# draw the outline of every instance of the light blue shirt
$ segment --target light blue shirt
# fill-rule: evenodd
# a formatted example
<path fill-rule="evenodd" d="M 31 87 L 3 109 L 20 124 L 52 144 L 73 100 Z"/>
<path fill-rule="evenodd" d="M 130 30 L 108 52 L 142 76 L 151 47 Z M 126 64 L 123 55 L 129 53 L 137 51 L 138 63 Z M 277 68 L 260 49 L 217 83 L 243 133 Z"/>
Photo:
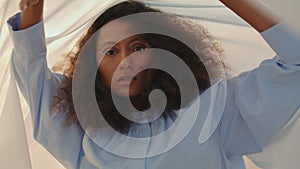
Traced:
<path fill-rule="evenodd" d="M 16 80 L 30 107 L 34 129 L 34 137 L 59 161 L 68 169 L 93 169 L 97 168 L 110 169 L 126 168 L 131 169 L 175 169 L 179 168 L 198 169 L 245 169 L 242 155 L 260 152 L 283 127 L 299 108 L 300 102 L 300 38 L 293 34 L 281 23 L 262 33 L 263 37 L 277 54 L 274 58 L 262 62 L 258 68 L 230 79 L 222 80 L 214 85 L 200 96 L 203 105 L 202 109 L 208 109 L 205 105 L 209 102 L 208 97 L 212 87 L 218 89 L 224 87 L 225 82 L 227 91 L 225 107 L 221 109 L 219 104 L 214 105 L 216 111 L 211 120 L 215 122 L 205 135 L 204 139 L 199 136 L 207 119 L 207 114 L 199 113 L 194 125 L 188 134 L 177 146 L 166 152 L 157 156 L 137 159 L 121 157 L 113 154 L 100 147 L 86 134 L 76 126 L 64 126 L 64 114 L 50 114 L 49 109 L 53 97 L 63 77 L 52 73 L 47 66 L 44 27 L 43 21 L 25 30 L 15 31 L 9 26 L 15 48 L 12 55 L 13 72 L 16 76 Z M 173 117 L 160 119 L 154 130 L 153 125 L 132 126 L 129 132 L 142 132 L 156 130 L 172 123 Z M 136 147 L 127 145 L 127 140 L 120 142 L 108 134 L 110 144 L 125 151 L 139 151 Z M 155 149 L 150 140 L 147 147 Z"/>

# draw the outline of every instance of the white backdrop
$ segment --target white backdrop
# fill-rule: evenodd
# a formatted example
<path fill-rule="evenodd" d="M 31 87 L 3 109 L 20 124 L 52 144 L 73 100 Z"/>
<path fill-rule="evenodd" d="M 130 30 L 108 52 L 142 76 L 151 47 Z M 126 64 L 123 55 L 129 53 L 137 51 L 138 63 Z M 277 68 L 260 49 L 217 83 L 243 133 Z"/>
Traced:
<path fill-rule="evenodd" d="M 6 22 L 7 18 L 18 11 L 18 0 L 0 0 L 0 102 L 0 168 L 14 169 L 18 168 L 27 169 L 48 169 L 63 168 L 38 144 L 32 138 L 32 133 L 29 110 L 22 97 L 19 98 L 13 76 L 10 72 L 10 68 L 9 61 L 13 46 L 8 33 Z M 174 0 L 153 0 L 145 2 L 154 7 L 198 20 L 201 24 L 205 25 L 221 44 L 225 50 L 228 64 L 235 70 L 235 74 L 251 69 L 259 64 L 261 60 L 274 56 L 273 52 L 257 33 L 244 22 L 216 0 L 190 0 L 186 1 Z M 116 0 L 91 0 L 87 1 L 81 0 L 65 0 L 49 1 L 45 0 L 45 17 L 46 34 L 48 45 L 48 58 L 49 66 L 53 65 L 63 57 L 72 47 L 80 35 L 91 21 L 104 9 L 117 2 Z M 252 158 L 259 160 L 263 160 L 272 164 L 269 168 L 275 169 L 290 168 L 298 168 L 297 157 L 297 152 L 300 152 L 300 145 L 296 142 L 299 137 L 297 131 L 300 127 L 297 116 L 296 116 L 285 129 L 277 136 L 279 141 L 273 143 L 262 153 Z M 261 0 L 265 5 L 271 8 L 277 13 L 281 15 L 291 27 L 300 33 L 300 22 L 296 20 L 300 13 L 298 9 L 300 6 L 300 1 L 296 0 Z M 26 138 L 25 129 L 27 134 L 27 140 Z M 23 111 L 24 122 L 22 117 Z M 30 152 L 31 161 L 29 157 Z"/>

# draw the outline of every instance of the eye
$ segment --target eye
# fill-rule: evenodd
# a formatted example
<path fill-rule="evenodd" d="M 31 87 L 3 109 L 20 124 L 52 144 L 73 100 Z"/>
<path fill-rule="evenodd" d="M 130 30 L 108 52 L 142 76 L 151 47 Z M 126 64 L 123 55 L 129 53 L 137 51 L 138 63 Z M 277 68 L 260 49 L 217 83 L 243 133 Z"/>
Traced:
<path fill-rule="evenodd" d="M 113 49 L 108 50 L 105 54 L 106 55 L 113 55 L 117 54 L 117 51 Z"/>
<path fill-rule="evenodd" d="M 118 52 L 117 48 L 108 46 L 109 47 L 103 47 L 105 48 L 101 49 L 100 54 L 103 55 L 108 56 L 106 55 L 111 56 L 117 54 Z"/>
<path fill-rule="evenodd" d="M 138 46 L 134 48 L 134 51 L 140 51 L 146 49 L 146 47 L 142 45 L 140 46 Z"/>
<path fill-rule="evenodd" d="M 141 42 L 137 41 L 138 42 L 133 42 L 130 46 L 131 50 L 137 52 L 137 51 L 141 51 L 145 49 L 150 47 L 150 45 L 149 44 L 145 42 Z"/>

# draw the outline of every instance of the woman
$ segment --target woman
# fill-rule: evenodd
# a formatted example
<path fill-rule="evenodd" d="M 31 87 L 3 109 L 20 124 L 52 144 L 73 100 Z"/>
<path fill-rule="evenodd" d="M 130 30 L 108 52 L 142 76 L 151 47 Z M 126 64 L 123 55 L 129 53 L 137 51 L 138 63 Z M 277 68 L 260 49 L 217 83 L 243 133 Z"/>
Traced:
<path fill-rule="evenodd" d="M 74 78 L 74 67 L 70 66 L 64 80 L 60 82 L 61 78 L 57 78 L 45 66 L 45 46 L 31 45 L 29 38 L 33 38 L 40 44 L 44 44 L 44 37 L 42 21 L 43 0 L 22 11 L 20 19 L 20 25 L 12 29 L 22 29 L 12 33 L 15 46 L 13 61 L 17 81 L 29 104 L 32 112 L 35 129 L 35 138 L 68 168 L 181 168 L 185 167 L 194 168 L 244 168 L 242 155 L 259 152 L 275 135 L 284 125 L 298 108 L 300 96 L 297 89 L 299 85 L 299 56 L 294 54 L 295 49 L 287 47 L 283 48 L 277 41 L 276 36 L 281 35 L 282 44 L 294 42 L 292 37 L 279 25 L 274 21 L 245 1 L 222 1 L 254 27 L 258 32 L 263 32 L 266 39 L 278 54 L 277 58 L 264 62 L 259 68 L 235 78 L 228 79 L 228 84 L 225 107 L 222 111 L 217 124 L 208 135 L 198 141 L 198 137 L 201 130 L 205 129 L 205 119 L 207 114 L 200 114 L 196 117 L 195 122 L 188 134 L 173 147 L 168 147 L 170 141 L 156 143 L 152 136 L 156 136 L 175 124 L 175 121 L 182 120 L 174 110 L 191 108 L 190 101 L 198 97 L 198 92 L 193 94 L 184 107 L 178 106 L 179 103 L 165 103 L 172 111 L 167 111 L 153 123 L 137 124 L 122 120 L 122 116 L 109 114 L 105 115 L 106 112 L 117 112 L 108 106 L 104 107 L 104 116 L 113 128 L 123 135 L 135 138 L 148 138 L 144 147 L 135 148 L 131 143 L 128 137 L 120 137 L 114 138 L 115 134 L 101 130 L 101 135 L 92 136 L 83 123 L 75 125 L 78 117 L 73 110 L 76 105 L 64 104 L 64 100 L 71 104 L 70 97 L 70 85 L 72 81 L 67 78 Z M 96 81 L 96 98 L 98 93 L 102 96 L 105 91 L 100 91 L 108 88 L 120 99 L 129 92 L 129 97 L 133 98 L 132 103 L 137 110 L 147 110 L 149 107 L 143 95 L 156 87 L 141 88 L 147 79 L 152 80 L 155 75 L 147 70 L 139 72 L 146 66 L 153 55 L 143 54 L 143 59 L 133 64 L 125 59 L 137 51 L 146 52 L 148 48 L 164 45 L 163 43 L 155 41 L 154 35 L 147 36 L 143 34 L 139 36 L 132 36 L 113 45 L 106 50 L 96 46 L 96 51 L 103 51 L 96 80 L 103 78 L 98 84 Z M 105 36 L 113 33 L 102 33 L 111 31 L 110 23 L 116 24 L 115 28 L 133 29 L 131 24 L 114 20 L 126 15 L 120 12 L 122 8 L 127 5 L 132 7 L 137 5 L 141 12 L 155 12 L 155 10 L 133 1 L 129 1 L 110 8 L 116 11 L 117 16 L 106 21 L 103 18 L 106 12 L 98 18 L 98 28 L 91 27 L 79 44 L 80 50 L 88 43 L 86 38 L 99 29 L 98 44 L 102 42 Z M 201 81 L 197 82 L 204 105 L 211 100 L 209 94 L 215 88 L 221 88 L 224 82 L 216 83 L 212 87 L 206 71 L 193 70 L 193 66 L 189 65 L 194 75 L 201 71 Z M 112 73 L 126 68 L 134 72 L 127 77 L 122 74 L 115 82 Z M 171 82 L 164 86 L 168 92 L 173 85 L 175 92 L 170 91 L 170 95 L 178 93 L 175 85 Z M 165 151 L 151 153 L 165 143 L 167 147 Z M 64 113 L 49 113 L 51 103 L 58 111 Z M 162 122 L 165 128 L 152 130 L 152 125 L 156 126 Z M 137 46 L 128 49 L 133 38 Z M 105 102 L 97 102 L 100 110 Z M 82 50 L 78 52 L 73 59 L 77 60 Z M 123 36 L 121 31 L 113 31 L 119 36 Z M 195 67 L 203 68 L 200 61 Z M 216 73 L 216 79 L 223 76 Z M 214 111 L 220 106 L 216 103 Z M 210 49 L 218 51 L 215 46 Z M 171 136 L 166 139 L 177 139 Z M 148 133 L 135 131 L 151 131 Z M 280 97 L 274 97 L 277 92 Z M 122 85 L 127 86 L 123 91 Z M 79 128 L 85 129 L 86 134 Z M 168 77 L 162 75 L 163 80 Z M 148 84 L 161 84 L 152 82 Z M 130 106 L 128 111 L 133 111 Z M 9 22 L 13 25 L 13 19 Z M 58 93 L 52 93 L 58 89 Z M 181 129 L 179 124 L 177 130 Z M 97 101 L 102 99 L 98 97 Z"/>

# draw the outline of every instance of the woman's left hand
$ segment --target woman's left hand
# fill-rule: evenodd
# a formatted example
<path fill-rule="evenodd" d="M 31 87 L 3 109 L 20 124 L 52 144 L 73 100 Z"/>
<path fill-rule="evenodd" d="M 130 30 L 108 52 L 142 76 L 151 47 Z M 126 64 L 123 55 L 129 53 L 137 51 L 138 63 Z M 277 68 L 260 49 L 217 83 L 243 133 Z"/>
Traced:
<path fill-rule="evenodd" d="M 259 32 L 262 32 L 266 30 L 279 22 L 276 15 L 261 3 L 259 1 L 255 0 L 220 0 L 220 1 L 247 22 L 254 28 Z"/>

